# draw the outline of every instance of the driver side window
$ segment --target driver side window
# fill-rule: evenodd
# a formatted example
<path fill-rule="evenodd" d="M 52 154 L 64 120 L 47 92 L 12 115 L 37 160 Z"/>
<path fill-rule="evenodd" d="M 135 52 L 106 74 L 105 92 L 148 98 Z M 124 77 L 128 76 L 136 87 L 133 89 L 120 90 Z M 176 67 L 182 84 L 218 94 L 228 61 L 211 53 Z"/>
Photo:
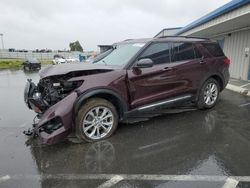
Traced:
<path fill-rule="evenodd" d="M 167 42 L 163 43 L 154 43 L 149 46 L 140 56 L 139 59 L 150 58 L 154 63 L 155 64 L 159 64 L 170 63 L 170 47 L 171 47 L 170 43 L 166 43 Z"/>

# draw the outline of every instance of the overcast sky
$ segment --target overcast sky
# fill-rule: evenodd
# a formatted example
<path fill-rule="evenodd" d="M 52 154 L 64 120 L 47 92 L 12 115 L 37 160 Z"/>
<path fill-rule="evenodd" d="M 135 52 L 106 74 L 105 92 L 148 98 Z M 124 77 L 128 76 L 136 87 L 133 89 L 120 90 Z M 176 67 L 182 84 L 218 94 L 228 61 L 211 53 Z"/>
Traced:
<path fill-rule="evenodd" d="M 130 38 L 135 38 L 152 37 L 163 28 L 184 26 L 204 15 L 230 1 L 228 0 L 210 0 L 208 1 L 200 0 L 111 0 L 1 0 L 0 5 L 1 9 L 0 14 L 0 33 L 4 33 L 4 42 L 6 48 L 26 49 L 40 49 L 44 48 L 53 49 L 68 49 L 71 41 L 79 40 L 85 50 L 97 50 L 97 44 L 108 44 Z"/>

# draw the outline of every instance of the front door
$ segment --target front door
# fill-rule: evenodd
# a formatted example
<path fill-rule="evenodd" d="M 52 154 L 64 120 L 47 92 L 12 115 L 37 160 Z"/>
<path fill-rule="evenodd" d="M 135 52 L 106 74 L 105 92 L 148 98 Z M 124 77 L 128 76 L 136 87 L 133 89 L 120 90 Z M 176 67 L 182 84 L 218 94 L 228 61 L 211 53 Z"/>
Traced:
<path fill-rule="evenodd" d="M 132 108 L 140 106 L 151 103 L 168 98 L 169 97 L 175 95 L 176 91 L 174 90 L 179 86 L 178 79 L 176 73 L 175 65 L 170 63 L 170 49 L 171 45 L 165 42 L 163 43 L 153 43 L 139 56 L 137 60 L 145 58 L 150 58 L 154 63 L 153 67 L 147 68 L 133 68 L 128 71 L 129 92 L 131 101 L 131 106 Z"/>

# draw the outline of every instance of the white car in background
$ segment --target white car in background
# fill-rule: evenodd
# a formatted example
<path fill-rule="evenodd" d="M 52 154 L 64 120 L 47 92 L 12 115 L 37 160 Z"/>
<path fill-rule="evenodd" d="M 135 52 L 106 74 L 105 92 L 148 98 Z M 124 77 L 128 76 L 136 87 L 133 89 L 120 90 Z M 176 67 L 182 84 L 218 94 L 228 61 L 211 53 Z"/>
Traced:
<path fill-rule="evenodd" d="M 78 58 L 70 57 L 66 59 L 66 62 L 69 63 L 79 63 L 80 62 Z"/>
<path fill-rule="evenodd" d="M 68 62 L 63 58 L 61 57 L 57 57 L 52 60 L 52 61 L 54 65 L 59 64 L 63 64 Z"/>

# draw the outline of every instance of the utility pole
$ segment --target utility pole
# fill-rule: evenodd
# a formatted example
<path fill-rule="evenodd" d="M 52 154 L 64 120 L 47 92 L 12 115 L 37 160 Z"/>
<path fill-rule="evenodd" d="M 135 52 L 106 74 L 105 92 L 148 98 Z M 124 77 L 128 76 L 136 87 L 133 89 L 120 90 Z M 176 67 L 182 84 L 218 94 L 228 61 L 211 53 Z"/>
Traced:
<path fill-rule="evenodd" d="M 2 49 L 4 49 L 4 44 L 3 37 L 3 33 L 0 33 L 2 45 Z"/>

